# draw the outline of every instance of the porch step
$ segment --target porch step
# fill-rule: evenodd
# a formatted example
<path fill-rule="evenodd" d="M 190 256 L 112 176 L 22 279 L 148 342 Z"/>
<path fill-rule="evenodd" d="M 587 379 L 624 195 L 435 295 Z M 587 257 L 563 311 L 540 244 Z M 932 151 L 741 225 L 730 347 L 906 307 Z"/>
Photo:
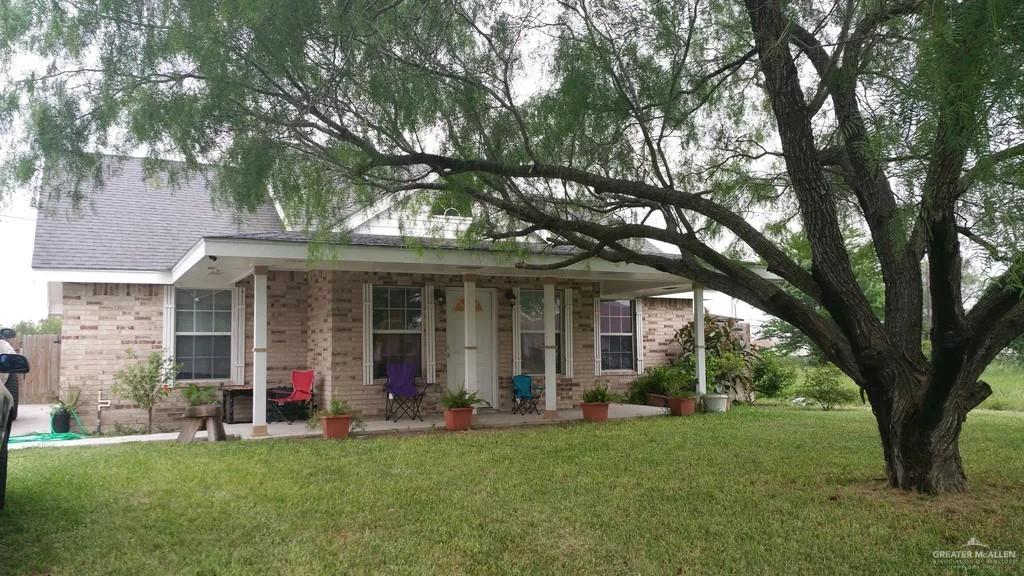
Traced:
<path fill-rule="evenodd" d="M 479 415 L 483 415 L 496 414 L 500 412 L 492 407 L 477 407 L 476 414 Z"/>

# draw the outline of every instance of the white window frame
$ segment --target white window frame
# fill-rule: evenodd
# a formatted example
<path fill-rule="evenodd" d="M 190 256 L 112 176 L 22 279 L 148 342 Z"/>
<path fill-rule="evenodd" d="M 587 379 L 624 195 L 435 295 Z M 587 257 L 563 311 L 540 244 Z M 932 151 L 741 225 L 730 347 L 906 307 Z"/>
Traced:
<path fill-rule="evenodd" d="M 163 348 L 165 356 L 174 358 L 177 362 L 176 340 L 178 336 L 228 336 L 230 340 L 229 369 L 227 375 L 207 378 L 184 378 L 176 381 L 181 382 L 212 382 L 235 381 L 238 372 L 237 367 L 239 360 L 236 344 L 240 339 L 240 334 L 238 329 L 239 319 L 239 289 L 227 288 L 195 288 L 184 286 L 167 285 L 165 289 L 165 315 L 164 336 L 165 340 Z M 176 292 L 180 290 L 201 290 L 213 292 L 227 292 L 231 294 L 231 303 L 230 307 L 231 317 L 229 331 L 213 332 L 181 332 L 177 331 L 176 318 L 178 309 Z M 241 360 L 244 375 L 244 356 Z M 244 307 L 244 296 L 240 304 Z M 240 293 L 244 295 L 244 288 Z M 244 319 L 242 328 L 244 331 Z"/>
<path fill-rule="evenodd" d="M 639 300 L 622 298 L 600 298 L 597 305 L 596 324 L 598 355 L 600 373 L 612 374 L 617 373 L 633 373 L 638 371 L 639 364 L 639 348 L 638 344 L 639 336 L 638 312 Z M 603 359 L 602 340 L 603 336 L 630 336 L 632 343 L 632 367 L 611 369 L 604 367 Z M 602 325 L 601 303 L 606 301 L 611 302 L 629 302 L 630 308 L 630 313 L 628 317 L 630 320 L 631 332 L 603 332 Z"/>
<path fill-rule="evenodd" d="M 377 334 L 416 334 L 420 336 L 421 357 L 418 377 L 429 377 L 427 362 L 427 356 L 424 349 L 425 345 L 425 326 L 427 322 L 426 311 L 428 304 L 425 300 L 427 290 L 421 286 L 389 285 L 370 285 L 369 294 L 370 302 L 370 312 L 369 321 L 370 333 L 369 360 L 371 376 L 371 381 L 375 377 L 374 368 L 373 350 L 375 349 L 375 339 Z M 376 309 L 373 302 L 373 294 L 376 289 L 412 289 L 420 291 L 421 303 L 421 322 L 418 330 L 400 329 L 377 330 L 374 326 L 372 313 Z"/>
<path fill-rule="evenodd" d="M 521 300 L 526 293 L 538 293 L 543 300 L 543 289 L 531 289 L 521 288 L 516 290 L 516 301 L 513 326 L 514 336 L 514 362 L 517 374 L 522 374 L 532 376 L 544 376 L 543 372 L 539 373 L 527 373 L 522 370 L 522 334 L 544 334 L 544 329 L 526 329 L 522 328 L 521 309 Z M 556 291 L 556 306 L 559 312 L 557 317 L 561 319 L 561 326 L 556 321 L 555 330 L 556 342 L 561 342 L 560 351 L 561 371 L 557 372 L 557 376 L 570 377 L 571 372 L 567 365 L 566 345 L 568 340 L 565 328 L 567 318 L 566 309 L 566 296 Z"/>

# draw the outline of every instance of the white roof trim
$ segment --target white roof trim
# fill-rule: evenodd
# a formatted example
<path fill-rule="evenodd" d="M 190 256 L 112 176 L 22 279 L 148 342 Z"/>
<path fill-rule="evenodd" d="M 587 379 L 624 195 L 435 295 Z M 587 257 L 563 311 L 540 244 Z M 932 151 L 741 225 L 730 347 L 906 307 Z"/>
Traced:
<path fill-rule="evenodd" d="M 82 283 L 165 284 L 172 283 L 171 271 L 144 271 L 122 270 L 81 270 L 59 269 L 36 269 L 36 273 L 43 279 L 49 282 Z"/>
<path fill-rule="evenodd" d="M 532 275 L 549 274 L 555 276 L 576 271 L 637 274 L 652 280 L 661 280 L 675 284 L 686 283 L 685 279 L 637 264 L 615 263 L 595 258 L 556 270 L 546 271 L 526 271 L 515 268 L 512 254 L 475 250 L 426 249 L 419 251 L 403 247 L 381 246 L 337 245 L 337 260 L 345 263 L 408 264 L 449 266 L 462 268 L 461 272 L 472 274 L 479 268 L 502 268 Z M 234 239 L 211 238 L 202 240 L 174 266 L 174 282 L 205 256 L 279 260 L 288 260 L 308 262 L 308 243 L 273 240 Z M 566 255 L 538 255 L 531 256 L 532 261 L 539 263 L 550 263 L 566 259 Z"/>

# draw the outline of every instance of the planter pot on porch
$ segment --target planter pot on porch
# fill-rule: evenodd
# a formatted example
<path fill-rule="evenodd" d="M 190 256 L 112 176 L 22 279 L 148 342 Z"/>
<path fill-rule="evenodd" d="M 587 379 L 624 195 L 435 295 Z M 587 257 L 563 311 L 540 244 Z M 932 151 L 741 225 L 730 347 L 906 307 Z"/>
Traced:
<path fill-rule="evenodd" d="M 728 395 L 722 394 L 708 394 L 701 397 L 706 412 L 726 412 L 729 405 L 729 399 Z"/>
<path fill-rule="evenodd" d="M 71 416 L 69 412 L 54 412 L 51 418 L 51 425 L 53 433 L 66 433 L 70 431 L 70 424 Z"/>
<path fill-rule="evenodd" d="M 179 442 L 190 442 L 194 440 L 197 432 L 206 429 L 209 441 L 223 441 L 227 439 L 223 426 L 223 410 L 219 404 L 203 404 L 205 405 L 191 406 L 187 407 L 183 415 L 182 425 L 177 440 Z"/>
<path fill-rule="evenodd" d="M 696 398 L 692 397 L 670 397 L 668 400 L 669 409 L 672 416 L 688 416 L 694 414 L 696 407 Z"/>
<path fill-rule="evenodd" d="M 444 410 L 445 426 L 446 430 L 453 431 L 468 430 L 472 422 L 473 410 L 472 406 L 467 408 L 447 408 Z"/>
<path fill-rule="evenodd" d="M 351 426 L 351 415 L 322 416 L 321 420 L 323 431 L 323 437 L 330 439 L 344 439 L 348 437 Z"/>
<path fill-rule="evenodd" d="M 590 422 L 607 422 L 609 405 L 608 403 L 588 403 L 584 402 L 579 405 L 582 411 L 583 417 L 584 420 Z"/>
<path fill-rule="evenodd" d="M 185 407 L 184 418 L 206 418 L 219 416 L 222 414 L 220 405 L 216 404 L 207 404 L 203 405 Z"/>
<path fill-rule="evenodd" d="M 668 406 L 669 397 L 665 395 L 650 393 L 646 394 L 646 402 L 648 406 L 663 407 Z"/>

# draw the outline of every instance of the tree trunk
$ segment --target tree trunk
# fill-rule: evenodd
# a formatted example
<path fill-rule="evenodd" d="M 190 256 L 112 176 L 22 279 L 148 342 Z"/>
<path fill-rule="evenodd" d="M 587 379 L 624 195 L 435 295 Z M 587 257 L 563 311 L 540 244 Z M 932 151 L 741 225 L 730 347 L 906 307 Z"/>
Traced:
<path fill-rule="evenodd" d="M 152 434 L 152 426 L 153 408 L 154 407 L 150 406 L 147 411 L 147 434 Z"/>
<path fill-rule="evenodd" d="M 966 477 L 964 473 L 959 450 L 959 440 L 966 411 L 956 402 L 945 402 L 940 406 L 926 407 L 890 389 L 886 395 L 868 393 L 876 419 L 882 444 L 889 486 L 899 489 L 934 494 L 945 492 L 961 492 L 967 489 Z"/>

